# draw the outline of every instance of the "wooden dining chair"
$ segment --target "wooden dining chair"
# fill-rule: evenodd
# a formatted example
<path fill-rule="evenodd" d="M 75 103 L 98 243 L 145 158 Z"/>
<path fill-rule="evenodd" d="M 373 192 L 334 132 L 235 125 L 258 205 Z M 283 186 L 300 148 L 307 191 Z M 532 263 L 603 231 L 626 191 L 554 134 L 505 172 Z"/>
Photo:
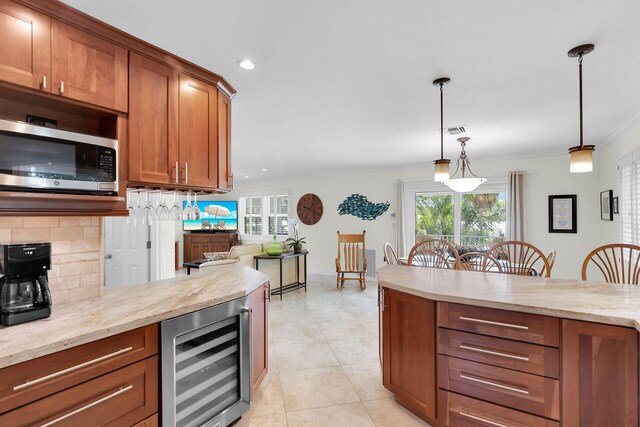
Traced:
<path fill-rule="evenodd" d="M 640 246 L 628 244 L 616 243 L 598 247 L 589 253 L 585 259 L 582 266 L 582 279 L 587 281 L 587 271 L 592 263 L 599 269 L 606 283 L 631 284 L 638 285 L 640 274 Z"/>
<path fill-rule="evenodd" d="M 362 234 L 343 234 L 338 231 L 338 252 L 335 260 L 337 276 L 337 288 L 343 287 L 346 280 L 358 280 L 361 289 L 366 289 L 365 276 L 367 268 L 367 262 L 365 254 L 365 237 L 366 231 L 363 231 Z M 345 277 L 345 274 L 355 274 L 357 277 Z"/>
<path fill-rule="evenodd" d="M 468 252 L 459 256 L 458 270 L 467 271 L 483 271 L 483 265 L 484 253 L 476 252 Z"/>
<path fill-rule="evenodd" d="M 536 275 L 546 277 L 550 277 L 550 267 L 547 258 L 540 249 L 531 244 L 521 241 L 505 241 L 492 246 L 486 254 L 483 263 L 483 269 L 489 272 L 491 264 L 499 264 L 502 273 L 507 274 L 529 276 Z"/>
<path fill-rule="evenodd" d="M 552 250 L 547 256 L 547 260 L 549 265 L 549 276 L 546 277 L 550 277 L 551 271 L 555 262 L 556 255 L 556 251 Z M 546 272 L 542 270 L 539 275 L 541 276 L 545 276 Z"/>
<path fill-rule="evenodd" d="M 433 238 L 427 238 L 413 246 L 409 254 L 408 263 L 411 266 L 418 266 L 440 268 L 457 268 L 459 261 L 459 255 L 454 245 L 447 241 Z"/>
<path fill-rule="evenodd" d="M 393 248 L 390 243 L 385 243 L 384 246 L 384 254 L 385 260 L 388 265 L 394 265 L 398 264 L 398 259 L 396 254 Z"/>

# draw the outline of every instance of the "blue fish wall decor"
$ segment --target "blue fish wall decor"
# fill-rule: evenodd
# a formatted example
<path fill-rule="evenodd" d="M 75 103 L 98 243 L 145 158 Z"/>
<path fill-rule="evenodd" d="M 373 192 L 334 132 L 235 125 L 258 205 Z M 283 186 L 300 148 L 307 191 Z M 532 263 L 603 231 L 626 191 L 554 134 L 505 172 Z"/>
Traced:
<path fill-rule="evenodd" d="M 365 196 L 358 194 L 352 194 L 345 199 L 338 207 L 338 214 L 343 215 L 349 214 L 359 218 L 370 221 L 375 219 L 386 211 L 390 206 L 389 202 L 375 203 L 368 201 Z"/>

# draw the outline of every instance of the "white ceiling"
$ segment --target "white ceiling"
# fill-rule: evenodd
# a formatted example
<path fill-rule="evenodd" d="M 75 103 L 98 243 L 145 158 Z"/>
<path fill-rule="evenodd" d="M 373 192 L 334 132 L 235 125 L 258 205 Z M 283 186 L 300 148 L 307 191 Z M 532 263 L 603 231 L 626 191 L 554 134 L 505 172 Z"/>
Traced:
<path fill-rule="evenodd" d="M 233 103 L 233 167 L 236 179 L 315 173 L 347 168 L 369 169 L 431 162 L 439 156 L 439 91 L 430 84 L 435 77 L 449 76 L 453 82 L 445 88 L 445 127 L 466 124 L 469 128 L 468 154 L 472 160 L 561 154 L 578 142 L 578 85 L 577 60 L 566 57 L 567 50 L 582 43 L 596 43 L 596 50 L 584 59 L 585 143 L 601 146 L 612 133 L 640 111 L 640 3 L 636 0 L 485 0 L 481 1 L 459 0 L 305 0 L 198 0 L 64 0 L 71 5 L 110 24 L 224 76 L 239 91 Z M 445 137 L 445 157 L 456 159 L 460 149 L 454 137 Z M 236 62 L 248 57 L 257 63 L 254 71 L 241 70 Z"/>

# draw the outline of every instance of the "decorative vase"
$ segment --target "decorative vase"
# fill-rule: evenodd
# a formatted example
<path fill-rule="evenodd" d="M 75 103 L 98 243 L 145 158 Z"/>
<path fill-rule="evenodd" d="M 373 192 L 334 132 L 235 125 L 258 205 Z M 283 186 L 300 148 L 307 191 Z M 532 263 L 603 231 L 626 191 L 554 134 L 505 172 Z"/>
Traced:
<path fill-rule="evenodd" d="M 298 254 L 302 252 L 302 244 L 297 244 L 293 246 L 294 253 L 297 254 Z"/>
<path fill-rule="evenodd" d="M 273 245 L 269 247 L 266 251 L 269 256 L 278 256 L 282 255 L 283 251 L 283 248 L 277 242 L 276 235 L 274 235 L 273 238 Z"/>

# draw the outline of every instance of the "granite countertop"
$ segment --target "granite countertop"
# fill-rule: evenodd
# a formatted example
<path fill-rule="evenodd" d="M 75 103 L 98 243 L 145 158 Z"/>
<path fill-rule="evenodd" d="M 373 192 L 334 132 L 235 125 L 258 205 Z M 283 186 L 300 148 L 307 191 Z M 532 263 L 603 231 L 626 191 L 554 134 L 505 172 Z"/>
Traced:
<path fill-rule="evenodd" d="M 0 368 L 12 365 L 93 341 L 209 307 L 245 296 L 268 281 L 268 276 L 252 268 L 235 264 L 230 264 L 204 270 L 197 274 L 109 290 L 101 297 L 76 303 L 58 306 L 54 303 L 51 317 L 0 329 Z"/>
<path fill-rule="evenodd" d="M 635 285 L 622 285 L 570 280 L 451 270 L 419 267 L 397 266 L 386 266 L 377 270 L 377 276 L 380 284 L 385 287 L 433 300 L 545 315 L 635 328 L 640 331 L 640 287 Z"/>

